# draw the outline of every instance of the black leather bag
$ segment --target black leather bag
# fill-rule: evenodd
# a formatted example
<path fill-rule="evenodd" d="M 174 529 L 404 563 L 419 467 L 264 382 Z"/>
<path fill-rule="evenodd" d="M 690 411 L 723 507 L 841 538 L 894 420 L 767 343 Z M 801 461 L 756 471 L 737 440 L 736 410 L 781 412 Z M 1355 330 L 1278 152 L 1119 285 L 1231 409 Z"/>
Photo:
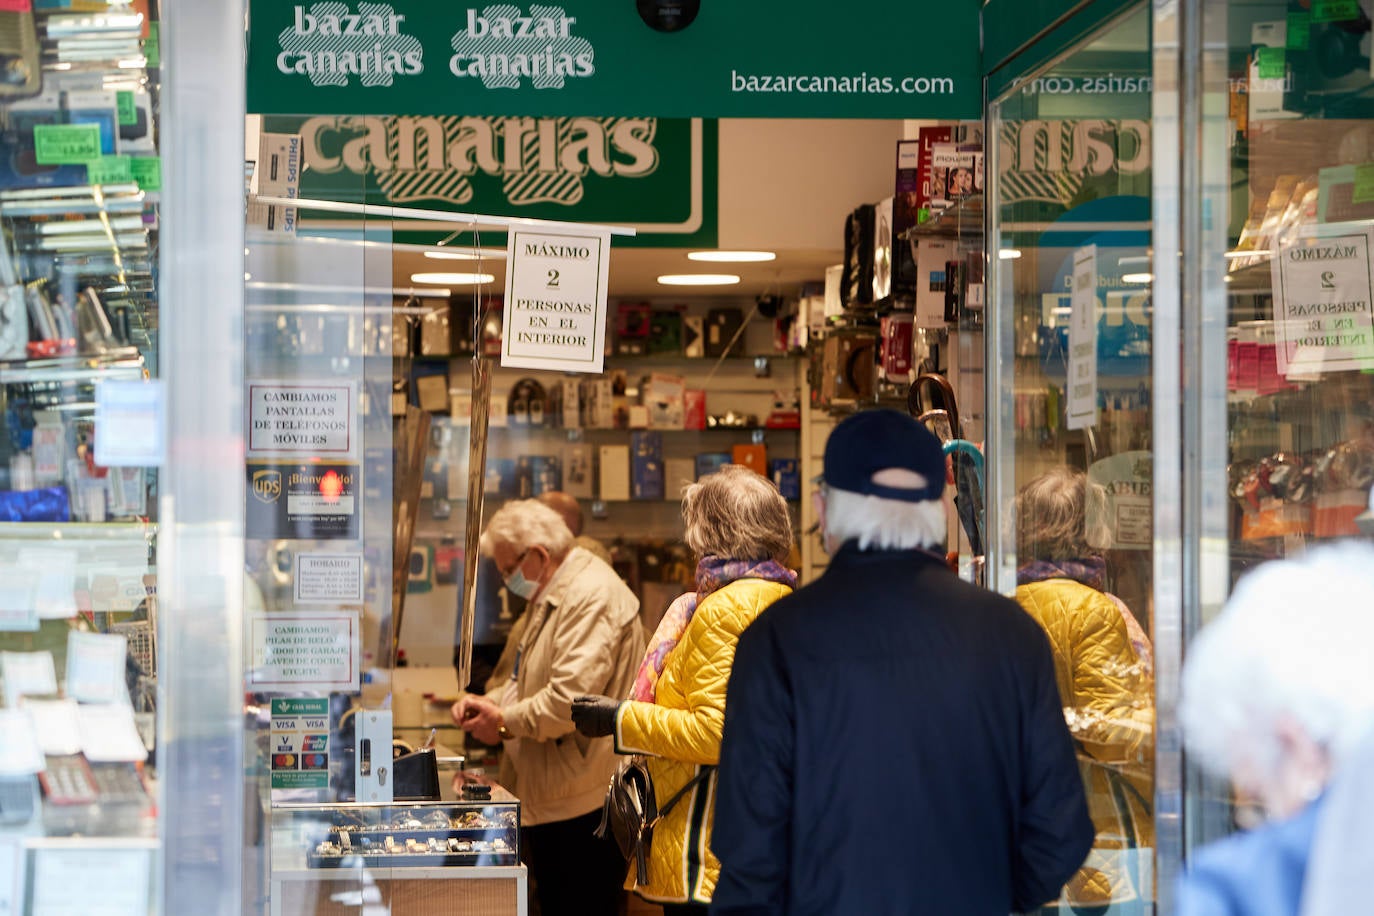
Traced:
<path fill-rule="evenodd" d="M 598 837 L 614 839 L 627 861 L 635 861 L 637 882 L 642 885 L 648 882 L 647 862 L 652 840 L 652 831 L 657 822 L 671 811 L 683 797 L 714 770 L 714 766 L 705 766 L 659 809 L 657 805 L 652 781 L 645 757 L 636 755 L 624 762 L 612 777 L 603 806 L 603 818 L 594 833 Z"/>

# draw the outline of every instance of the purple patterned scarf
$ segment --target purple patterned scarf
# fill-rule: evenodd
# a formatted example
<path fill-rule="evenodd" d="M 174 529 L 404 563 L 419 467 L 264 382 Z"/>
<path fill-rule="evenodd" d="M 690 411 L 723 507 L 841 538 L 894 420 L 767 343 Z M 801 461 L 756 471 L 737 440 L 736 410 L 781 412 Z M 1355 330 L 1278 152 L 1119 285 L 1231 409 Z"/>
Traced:
<path fill-rule="evenodd" d="M 650 703 L 655 702 L 657 681 L 664 667 L 668 656 L 684 634 L 701 600 L 713 592 L 739 579 L 752 578 L 776 582 L 796 588 L 797 574 L 773 560 L 760 561 L 738 560 L 709 556 L 699 561 L 696 572 L 696 591 L 680 595 L 666 611 L 649 644 L 636 676 L 629 699 Z"/>
<path fill-rule="evenodd" d="M 1034 560 L 1017 569 L 1017 585 L 1023 585 L 1055 578 L 1063 578 L 1075 581 L 1099 591 L 1103 590 L 1106 566 L 1104 558 L 1099 557 L 1087 557 L 1078 559 L 1056 560 Z"/>

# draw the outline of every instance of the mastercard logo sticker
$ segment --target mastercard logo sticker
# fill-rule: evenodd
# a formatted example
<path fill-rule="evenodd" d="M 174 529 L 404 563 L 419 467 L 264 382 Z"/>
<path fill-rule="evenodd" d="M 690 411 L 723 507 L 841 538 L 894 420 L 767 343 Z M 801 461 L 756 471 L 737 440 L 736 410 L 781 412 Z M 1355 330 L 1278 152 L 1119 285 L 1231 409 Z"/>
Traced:
<path fill-rule="evenodd" d="M 273 767 L 277 769 L 294 768 L 296 764 L 296 755 L 292 754 L 276 754 L 273 758 Z"/>

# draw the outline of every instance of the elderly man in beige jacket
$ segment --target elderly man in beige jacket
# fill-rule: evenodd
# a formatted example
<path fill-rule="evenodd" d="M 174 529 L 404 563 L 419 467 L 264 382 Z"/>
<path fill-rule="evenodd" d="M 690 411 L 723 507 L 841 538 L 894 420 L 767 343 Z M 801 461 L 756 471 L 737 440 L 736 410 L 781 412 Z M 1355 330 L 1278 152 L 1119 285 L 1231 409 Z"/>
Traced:
<path fill-rule="evenodd" d="M 492 745 L 501 739 L 513 764 L 514 784 L 509 787 L 522 801 L 522 841 L 542 915 L 616 914 L 626 865 L 614 843 L 594 836 L 607 785 L 617 762 L 610 738 L 589 739 L 575 732 L 570 713 L 573 697 L 588 694 L 627 696 L 646 645 L 635 596 L 606 563 L 574 544 L 571 533 L 558 513 L 534 499 L 511 502 L 492 516 L 481 539 L 482 552 L 491 557 L 510 591 L 527 599 L 529 607 L 511 678 L 495 696 L 466 695 L 452 707 L 453 720 L 479 740 Z"/>

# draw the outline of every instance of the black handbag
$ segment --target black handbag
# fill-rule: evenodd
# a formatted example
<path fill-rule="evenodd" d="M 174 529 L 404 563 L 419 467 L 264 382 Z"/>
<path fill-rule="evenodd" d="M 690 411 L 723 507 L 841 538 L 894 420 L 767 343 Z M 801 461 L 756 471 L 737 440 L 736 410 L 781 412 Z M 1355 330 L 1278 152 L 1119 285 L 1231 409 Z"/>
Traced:
<path fill-rule="evenodd" d="M 626 859 L 636 863 L 637 884 L 648 883 L 647 862 L 654 827 L 660 819 L 666 816 L 689 791 L 714 771 L 714 766 L 704 766 L 660 808 L 658 808 L 646 758 L 636 755 L 624 762 L 612 776 L 604 803 L 602 820 L 594 832 L 597 837 L 614 839 Z"/>

